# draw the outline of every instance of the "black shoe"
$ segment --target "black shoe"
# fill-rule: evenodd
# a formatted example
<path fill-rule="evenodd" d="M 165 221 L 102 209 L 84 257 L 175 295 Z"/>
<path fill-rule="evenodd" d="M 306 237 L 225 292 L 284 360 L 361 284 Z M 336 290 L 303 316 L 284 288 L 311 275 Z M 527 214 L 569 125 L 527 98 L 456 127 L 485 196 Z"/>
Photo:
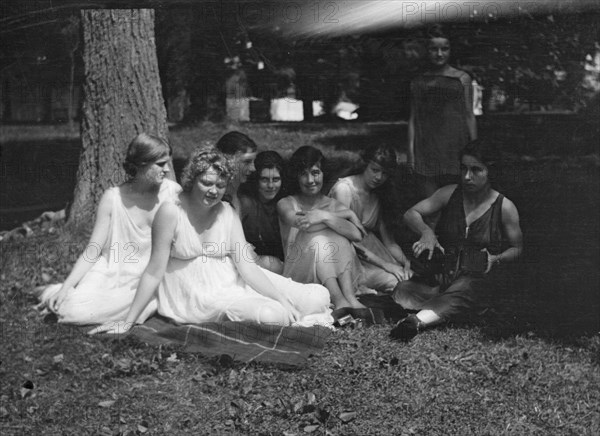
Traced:
<path fill-rule="evenodd" d="M 423 325 L 421 321 L 420 322 L 416 316 L 412 314 L 397 323 L 390 332 L 390 337 L 397 340 L 400 340 L 404 342 L 408 342 L 416 336 L 422 328 Z"/>

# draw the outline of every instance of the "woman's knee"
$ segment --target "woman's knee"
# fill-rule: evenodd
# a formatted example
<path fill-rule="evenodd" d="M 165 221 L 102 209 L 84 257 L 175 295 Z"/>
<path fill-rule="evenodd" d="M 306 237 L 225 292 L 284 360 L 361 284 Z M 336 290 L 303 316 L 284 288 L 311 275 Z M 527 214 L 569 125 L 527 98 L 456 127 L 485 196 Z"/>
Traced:
<path fill-rule="evenodd" d="M 258 320 L 257 320 L 260 324 L 281 325 L 285 325 L 289 324 L 289 319 L 283 306 L 277 303 L 275 304 L 266 304 L 260 307 L 258 311 Z"/>

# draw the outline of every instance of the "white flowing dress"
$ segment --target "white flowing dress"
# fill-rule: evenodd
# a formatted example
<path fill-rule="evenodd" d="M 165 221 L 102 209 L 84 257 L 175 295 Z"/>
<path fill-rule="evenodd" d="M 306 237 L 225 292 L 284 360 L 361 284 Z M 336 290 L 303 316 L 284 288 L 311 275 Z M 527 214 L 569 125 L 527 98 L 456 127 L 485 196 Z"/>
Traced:
<path fill-rule="evenodd" d="M 133 300 L 141 277 L 150 259 L 151 247 L 151 227 L 141 228 L 132 220 L 122 201 L 120 187 L 112 187 L 107 191 L 111 201 L 111 214 L 108 240 L 104 247 L 87 246 L 84 256 L 95 263 L 63 301 L 56 313 L 60 322 L 81 325 L 96 324 L 125 319 Z M 181 189 L 177 183 L 167 179 L 162 182 L 158 196 L 159 202 L 174 201 Z M 153 299 L 136 321 L 141 324 L 156 311 L 156 299 Z M 62 284 L 55 284 L 46 288 L 40 297 L 42 304 L 61 289 Z"/>
<path fill-rule="evenodd" d="M 239 219 L 231 206 L 226 201 L 214 206 L 220 209 L 213 225 L 199 234 L 189 221 L 186 212 L 179 203 L 176 229 L 166 273 L 158 289 L 158 313 L 180 323 L 214 322 L 228 320 L 261 323 L 261 312 L 263 308 L 278 311 L 286 311 L 280 303 L 262 295 L 250 287 L 240 275 L 233 261 L 233 256 L 250 256 L 251 245 L 247 243 L 244 247 L 232 246 L 231 231 L 235 219 Z M 282 276 L 261 268 L 263 272 L 279 292 L 284 293 L 302 317 L 296 325 L 331 325 L 334 320 L 331 316 L 329 292 L 326 288 L 317 284 L 300 284 Z"/>

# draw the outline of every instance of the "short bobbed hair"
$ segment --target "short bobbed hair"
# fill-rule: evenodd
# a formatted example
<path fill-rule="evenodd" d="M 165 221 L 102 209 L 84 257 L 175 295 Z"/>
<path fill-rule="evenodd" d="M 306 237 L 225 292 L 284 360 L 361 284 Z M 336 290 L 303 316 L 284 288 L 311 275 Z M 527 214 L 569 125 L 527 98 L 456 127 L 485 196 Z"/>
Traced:
<path fill-rule="evenodd" d="M 284 161 L 280 154 L 275 151 L 265 151 L 258 153 L 254 162 L 255 169 L 258 174 L 264 169 L 270 169 L 274 168 L 278 170 L 282 175 L 284 170 Z"/>
<path fill-rule="evenodd" d="M 218 173 L 225 180 L 229 181 L 233 174 L 233 166 L 230 160 L 221 152 L 215 148 L 208 148 L 200 148 L 193 152 L 182 172 L 181 179 L 181 185 L 184 192 L 189 193 L 198 177 L 202 175 L 211 169 Z"/>
<path fill-rule="evenodd" d="M 169 144 L 163 139 L 159 137 L 145 133 L 140 133 L 132 140 L 128 147 L 123 165 L 126 174 L 133 179 L 136 175 L 139 167 L 155 162 L 163 158 L 171 156 L 172 150 Z"/>
<path fill-rule="evenodd" d="M 247 153 L 254 152 L 258 149 L 256 143 L 246 135 L 237 131 L 232 131 L 222 136 L 217 142 L 216 147 L 219 151 L 229 156 L 233 156 L 238 153 Z"/>
<path fill-rule="evenodd" d="M 488 143 L 478 139 L 469 142 L 459 153 L 459 162 L 462 161 L 463 156 L 467 155 L 473 157 L 486 166 L 488 170 L 488 178 L 491 182 L 496 180 L 502 169 L 502 158 L 499 151 Z"/>
<path fill-rule="evenodd" d="M 311 146 L 302 146 L 295 151 L 290 158 L 288 168 L 289 168 L 288 175 L 289 186 L 292 193 L 296 193 L 300 191 L 298 180 L 301 174 L 315 165 L 318 165 L 325 174 L 324 167 L 326 162 L 324 156 L 320 150 Z"/>

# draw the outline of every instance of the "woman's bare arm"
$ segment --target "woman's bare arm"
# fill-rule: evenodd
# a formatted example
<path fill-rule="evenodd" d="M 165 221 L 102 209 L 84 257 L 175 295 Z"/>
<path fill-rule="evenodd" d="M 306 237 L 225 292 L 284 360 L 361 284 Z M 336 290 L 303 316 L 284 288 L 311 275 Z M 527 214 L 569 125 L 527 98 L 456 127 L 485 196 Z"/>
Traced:
<path fill-rule="evenodd" d="M 101 252 L 109 239 L 110 222 L 112 212 L 113 196 L 115 193 L 111 190 L 107 190 L 103 195 L 100 201 L 96 215 L 96 219 L 90 239 L 84 251 L 78 258 L 70 273 L 62 285 L 60 290 L 46 301 L 46 305 L 53 311 L 57 311 L 60 305 L 69 292 L 78 285 L 81 280 L 85 275 L 101 257 Z"/>
<path fill-rule="evenodd" d="M 152 227 L 152 249 L 149 262 L 143 273 L 132 304 L 124 322 L 108 322 L 96 328 L 88 333 L 93 334 L 104 332 L 111 334 L 122 334 L 129 330 L 135 323 L 154 295 L 158 286 L 164 275 L 166 270 L 170 255 L 171 246 L 175 233 L 177 218 L 177 207 L 174 203 L 167 202 L 160 207 L 155 217 Z"/>

